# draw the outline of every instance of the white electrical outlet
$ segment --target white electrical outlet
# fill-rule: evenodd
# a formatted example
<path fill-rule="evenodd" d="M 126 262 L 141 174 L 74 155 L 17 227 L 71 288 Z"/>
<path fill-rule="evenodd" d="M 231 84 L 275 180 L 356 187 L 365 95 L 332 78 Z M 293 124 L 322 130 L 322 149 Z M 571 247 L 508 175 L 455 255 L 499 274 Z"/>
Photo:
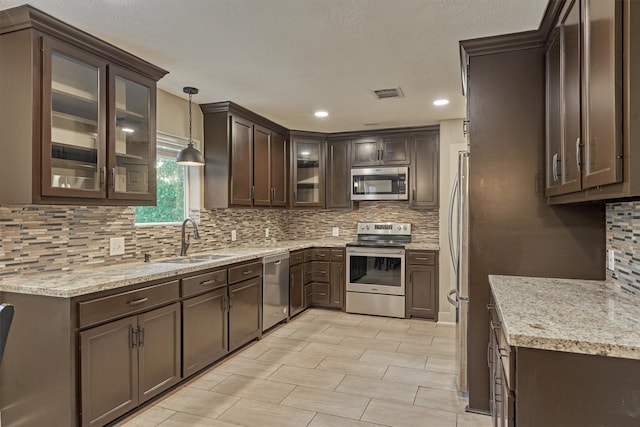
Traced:
<path fill-rule="evenodd" d="M 110 249 L 109 254 L 110 256 L 119 255 L 123 255 L 125 252 L 125 238 L 123 237 L 118 237 L 114 238 L 110 238 Z"/>
<path fill-rule="evenodd" d="M 232 230 L 231 233 L 231 241 L 236 241 L 237 239 L 236 230 Z"/>
<path fill-rule="evenodd" d="M 332 230 L 332 236 L 336 237 L 339 236 L 339 227 L 333 227 Z"/>
<path fill-rule="evenodd" d="M 611 271 L 615 271 L 615 252 L 613 249 L 609 249 L 607 252 L 608 256 L 607 267 L 607 269 Z"/>
<path fill-rule="evenodd" d="M 269 228 L 265 228 L 265 237 L 267 237 L 268 238 L 270 234 L 270 232 Z"/>

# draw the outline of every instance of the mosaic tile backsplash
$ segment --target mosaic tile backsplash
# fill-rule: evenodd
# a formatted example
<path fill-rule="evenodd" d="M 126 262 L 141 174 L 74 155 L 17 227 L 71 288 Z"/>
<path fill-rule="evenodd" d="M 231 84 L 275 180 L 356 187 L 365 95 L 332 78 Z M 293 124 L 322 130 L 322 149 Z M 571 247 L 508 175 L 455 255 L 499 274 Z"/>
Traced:
<path fill-rule="evenodd" d="M 606 229 L 607 249 L 615 250 L 615 271 L 607 270 L 607 279 L 616 283 L 632 293 L 640 295 L 640 202 L 607 203 L 606 212 Z"/>
<path fill-rule="evenodd" d="M 0 206 L 0 277 L 19 274 L 34 274 L 39 272 L 72 270 L 91 265 L 110 265 L 141 260 L 147 252 L 154 259 L 178 255 L 180 246 L 180 225 L 134 226 L 134 207 L 26 206 Z M 339 227 L 341 237 L 355 237 L 356 221 L 379 221 L 412 222 L 414 242 L 438 243 L 438 210 L 412 211 L 406 204 L 395 202 L 361 202 L 359 209 L 347 210 L 230 209 L 206 210 L 200 211 L 200 240 L 191 240 L 190 253 L 237 246 L 257 246 L 270 244 L 274 241 L 297 239 L 312 239 L 332 236 L 332 227 Z M 109 237 L 125 237 L 125 255 L 109 256 Z M 238 240 L 231 242 L 231 230 L 236 230 Z M 269 239 L 264 236 L 267 226 L 270 233 Z"/>

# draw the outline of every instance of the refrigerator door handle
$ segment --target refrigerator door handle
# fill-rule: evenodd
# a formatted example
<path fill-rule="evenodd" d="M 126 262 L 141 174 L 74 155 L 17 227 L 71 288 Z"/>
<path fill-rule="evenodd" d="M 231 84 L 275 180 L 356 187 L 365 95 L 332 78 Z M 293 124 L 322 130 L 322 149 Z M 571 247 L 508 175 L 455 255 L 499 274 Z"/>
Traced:
<path fill-rule="evenodd" d="M 449 206 L 448 231 L 450 254 L 454 270 L 457 275 L 458 271 L 458 253 L 457 248 L 454 247 L 453 226 L 453 218 L 454 206 L 459 188 L 459 174 L 456 174 L 455 180 L 452 189 L 450 197 Z"/>
<path fill-rule="evenodd" d="M 457 289 L 451 289 L 447 295 L 447 299 L 449 302 L 451 304 L 457 308 L 459 307 L 458 297 L 457 293 Z M 457 297 L 454 299 L 452 299 L 451 296 L 454 295 Z"/>

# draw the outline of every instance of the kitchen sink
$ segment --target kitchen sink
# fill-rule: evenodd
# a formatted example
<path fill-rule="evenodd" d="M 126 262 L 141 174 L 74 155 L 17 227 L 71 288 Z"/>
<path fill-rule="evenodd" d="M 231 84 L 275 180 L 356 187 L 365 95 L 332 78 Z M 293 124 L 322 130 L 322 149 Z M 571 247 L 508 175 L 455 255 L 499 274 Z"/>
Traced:
<path fill-rule="evenodd" d="M 165 263 L 188 264 L 200 263 L 222 259 L 227 258 L 234 256 L 235 255 L 195 255 L 191 256 L 171 258 L 160 261 L 160 262 Z"/>

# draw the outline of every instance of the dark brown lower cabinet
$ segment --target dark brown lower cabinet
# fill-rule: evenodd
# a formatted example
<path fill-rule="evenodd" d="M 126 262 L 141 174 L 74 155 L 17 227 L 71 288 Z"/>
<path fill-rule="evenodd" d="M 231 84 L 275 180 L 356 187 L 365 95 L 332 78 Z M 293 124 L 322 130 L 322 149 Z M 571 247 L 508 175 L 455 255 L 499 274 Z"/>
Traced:
<path fill-rule="evenodd" d="M 229 310 L 229 351 L 233 351 L 252 340 L 261 337 L 262 327 L 262 276 L 260 276 L 228 286 Z"/>
<path fill-rule="evenodd" d="M 82 411 L 81 416 L 83 426 L 91 426 L 104 425 L 172 386 L 180 381 L 180 348 L 181 344 L 180 317 L 180 304 L 176 302 L 170 305 L 116 321 L 80 332 L 80 346 Z"/>
<path fill-rule="evenodd" d="M 183 301 L 182 311 L 183 321 L 183 376 L 187 377 L 219 359 L 228 353 L 228 349 L 227 290 L 226 286 L 215 290 Z"/>
<path fill-rule="evenodd" d="M 345 264 L 345 249 L 331 249 L 331 260 L 329 285 L 330 287 L 329 292 L 329 306 L 336 308 L 344 309 L 346 273 Z"/>
<path fill-rule="evenodd" d="M 416 317 L 437 320 L 438 310 L 438 288 L 439 284 L 438 275 L 438 253 L 434 251 L 407 251 L 406 284 L 406 296 L 405 300 L 406 310 L 406 317 Z"/>

